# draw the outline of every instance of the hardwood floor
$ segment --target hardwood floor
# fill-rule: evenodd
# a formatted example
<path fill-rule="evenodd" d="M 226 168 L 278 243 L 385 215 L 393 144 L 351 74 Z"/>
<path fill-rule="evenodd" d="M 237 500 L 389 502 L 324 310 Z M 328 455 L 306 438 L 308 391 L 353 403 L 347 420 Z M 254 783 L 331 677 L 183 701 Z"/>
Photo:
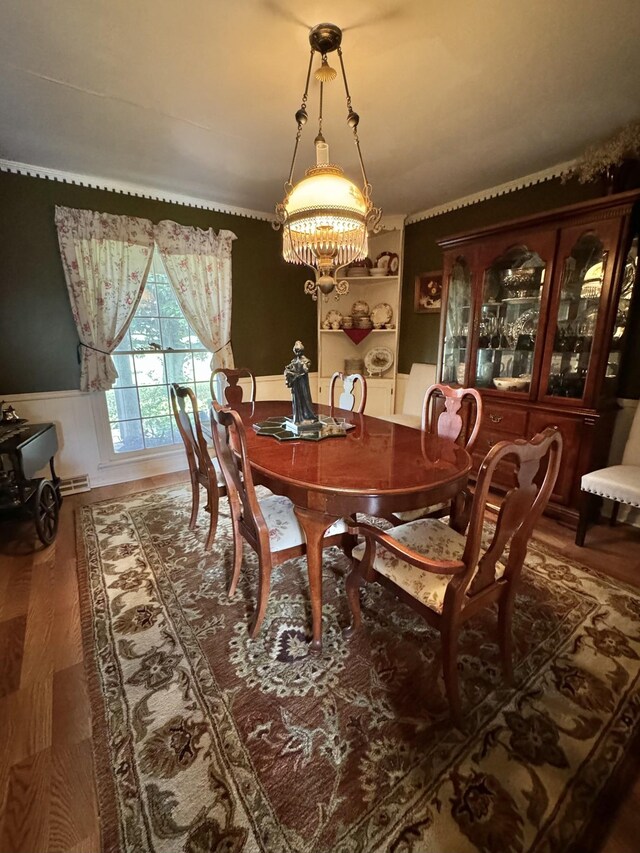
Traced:
<path fill-rule="evenodd" d="M 58 539 L 49 549 L 33 551 L 35 536 L 31 522 L 16 526 L 0 521 L 0 853 L 97 853 L 99 849 L 99 821 L 93 775 L 90 711 L 84 667 L 76 570 L 74 511 L 80 505 L 186 480 L 186 472 L 96 490 L 64 500 Z M 586 549 L 573 545 L 574 530 L 554 520 L 543 519 L 535 534 L 571 559 L 640 587 L 640 530 L 622 525 L 612 528 L 602 524 L 589 530 Z M 602 822 L 611 824 L 601 853 L 635 853 L 640 835 L 640 776 L 632 780 L 616 814 L 602 814 Z"/>

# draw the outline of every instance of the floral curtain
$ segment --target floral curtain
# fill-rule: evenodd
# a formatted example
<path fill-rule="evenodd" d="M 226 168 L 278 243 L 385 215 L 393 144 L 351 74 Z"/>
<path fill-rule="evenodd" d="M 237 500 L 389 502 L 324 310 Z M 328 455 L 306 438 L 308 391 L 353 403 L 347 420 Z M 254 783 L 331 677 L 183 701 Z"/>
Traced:
<path fill-rule="evenodd" d="M 118 375 L 110 354 L 122 340 L 140 299 L 149 270 L 153 252 L 153 224 L 148 220 L 56 206 L 55 218 L 63 266 L 73 315 L 80 340 L 81 391 L 105 390 L 111 388 Z"/>
<path fill-rule="evenodd" d="M 221 367 L 233 367 L 234 363 L 230 339 L 232 292 L 231 256 L 232 242 L 237 237 L 231 231 L 222 230 L 216 235 L 212 229 L 207 230 L 181 225 L 167 220 L 159 223 L 154 229 L 155 239 L 172 286 L 184 314 L 201 341 L 212 354 L 211 370 Z"/>

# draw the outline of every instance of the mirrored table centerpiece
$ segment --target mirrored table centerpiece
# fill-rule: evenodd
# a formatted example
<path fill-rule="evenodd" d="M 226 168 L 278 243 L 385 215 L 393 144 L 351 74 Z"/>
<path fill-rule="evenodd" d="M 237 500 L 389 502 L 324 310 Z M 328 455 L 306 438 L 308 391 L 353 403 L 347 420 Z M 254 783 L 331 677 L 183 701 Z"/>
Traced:
<path fill-rule="evenodd" d="M 355 424 L 349 423 L 343 418 L 336 418 L 326 415 L 319 415 L 317 421 L 312 424 L 305 424 L 305 429 L 300 429 L 300 425 L 296 425 L 291 418 L 278 416 L 269 418 L 264 421 L 252 424 L 257 435 L 271 436 L 280 441 L 296 440 L 319 441 L 328 438 L 345 436 L 349 430 L 354 428 Z"/>

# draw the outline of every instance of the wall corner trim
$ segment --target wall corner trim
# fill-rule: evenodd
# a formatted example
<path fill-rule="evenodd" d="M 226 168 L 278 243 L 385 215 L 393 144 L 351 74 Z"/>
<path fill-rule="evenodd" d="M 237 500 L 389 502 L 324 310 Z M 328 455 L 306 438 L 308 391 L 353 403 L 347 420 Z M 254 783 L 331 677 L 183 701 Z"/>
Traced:
<path fill-rule="evenodd" d="M 540 183 L 562 176 L 576 163 L 575 159 L 560 163 L 548 168 L 478 192 L 451 201 L 407 216 L 406 223 L 408 225 L 468 206 Z"/>
<path fill-rule="evenodd" d="M 275 221 L 275 214 L 253 210 L 173 192 L 160 190 L 130 182 L 70 172 L 51 168 L 32 165 L 0 158 L 0 171 L 45 179 L 129 195 L 196 208 L 203 209 L 266 221 Z"/>

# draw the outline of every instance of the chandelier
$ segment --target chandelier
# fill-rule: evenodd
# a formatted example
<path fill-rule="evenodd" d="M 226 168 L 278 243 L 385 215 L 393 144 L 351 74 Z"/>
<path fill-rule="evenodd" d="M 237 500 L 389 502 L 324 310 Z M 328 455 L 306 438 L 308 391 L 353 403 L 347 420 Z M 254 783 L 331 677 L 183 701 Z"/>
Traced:
<path fill-rule="evenodd" d="M 286 261 L 307 265 L 314 271 L 314 280 L 306 280 L 304 290 L 316 300 L 320 291 L 326 300 L 335 289 L 335 299 L 348 292 L 349 286 L 346 280 L 337 281 L 339 271 L 354 261 L 365 259 L 368 253 L 368 230 L 376 232 L 380 229 L 381 210 L 373 206 L 370 185 L 366 175 L 358 134 L 359 115 L 353 110 L 345 72 L 341 48 L 342 32 L 335 24 L 323 23 L 311 29 L 309 35 L 311 50 L 302 103 L 295 115 L 297 130 L 292 161 L 283 201 L 277 204 L 275 228 L 283 227 L 283 256 Z M 328 64 L 327 54 L 337 50 L 346 95 L 347 123 L 352 130 L 361 169 L 363 185 L 361 189 L 345 176 L 341 166 L 330 163 L 328 145 L 323 135 L 323 107 L 324 87 L 337 78 L 337 71 Z M 320 55 L 320 63 L 313 76 L 320 83 L 318 133 L 315 139 L 316 164 L 307 170 L 304 178 L 294 185 L 293 176 L 302 129 L 308 120 L 307 105 L 309 85 L 315 53 Z"/>

